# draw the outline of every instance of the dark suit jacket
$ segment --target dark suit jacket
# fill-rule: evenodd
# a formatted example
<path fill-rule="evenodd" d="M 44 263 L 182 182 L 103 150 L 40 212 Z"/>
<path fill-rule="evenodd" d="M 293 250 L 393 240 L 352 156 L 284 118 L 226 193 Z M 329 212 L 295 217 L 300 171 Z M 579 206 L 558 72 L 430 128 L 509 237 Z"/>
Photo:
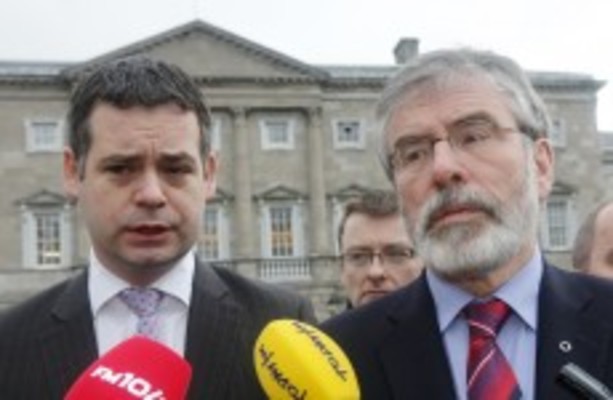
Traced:
<path fill-rule="evenodd" d="M 412 284 L 374 303 L 340 315 L 322 324 L 322 328 L 334 338 L 346 352 L 356 370 L 362 393 L 362 400 L 455 399 L 453 379 L 436 317 L 433 299 L 424 275 L 418 279 Z M 576 399 L 555 381 L 559 371 L 566 362 L 574 362 L 613 389 L 613 283 L 586 276 L 564 271 L 552 266 L 545 266 L 539 297 L 536 366 L 535 399 Z M 572 345 L 570 351 L 563 352 L 559 344 L 566 341 Z"/>
<path fill-rule="evenodd" d="M 254 343 L 259 333 L 268 321 L 279 318 L 290 318 L 315 322 L 311 304 L 301 298 L 280 289 L 244 278 L 226 269 L 197 265 L 189 314 L 185 352 L 186 358 L 194 369 L 188 399 L 233 399 L 240 400 L 265 398 L 255 375 L 252 354 Z M 87 276 L 85 272 L 80 275 L 40 294 L 5 314 L 0 321 L 0 400 L 20 400 L 61 399 L 75 380 L 98 356 L 87 288 Z"/>

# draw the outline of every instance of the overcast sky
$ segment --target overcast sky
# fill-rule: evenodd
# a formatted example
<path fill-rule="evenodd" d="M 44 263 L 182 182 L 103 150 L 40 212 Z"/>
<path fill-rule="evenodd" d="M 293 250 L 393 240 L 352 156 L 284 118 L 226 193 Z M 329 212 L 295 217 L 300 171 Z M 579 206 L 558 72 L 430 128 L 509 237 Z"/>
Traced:
<path fill-rule="evenodd" d="M 389 64 L 393 62 L 392 49 L 400 37 L 415 37 L 420 39 L 420 51 L 459 45 L 493 50 L 511 56 L 528 69 L 539 70 L 581 72 L 610 82 L 599 94 L 598 124 L 600 130 L 613 131 L 613 0 L 368 0 L 40 0 L 0 0 L 0 60 L 82 61 L 175 27 L 198 18 L 307 63 L 322 64 Z"/>

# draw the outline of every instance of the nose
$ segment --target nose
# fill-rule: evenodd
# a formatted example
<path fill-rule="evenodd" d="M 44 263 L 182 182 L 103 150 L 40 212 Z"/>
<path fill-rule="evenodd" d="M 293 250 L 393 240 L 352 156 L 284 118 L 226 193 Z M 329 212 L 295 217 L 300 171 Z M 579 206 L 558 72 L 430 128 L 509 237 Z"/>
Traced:
<path fill-rule="evenodd" d="M 381 258 L 381 257 L 378 253 L 373 256 L 372 262 L 368 268 L 367 272 L 370 279 L 375 279 L 377 280 L 384 279 L 385 275 L 385 270 Z"/>
<path fill-rule="evenodd" d="M 148 173 L 143 176 L 134 195 L 136 204 L 141 207 L 150 208 L 158 208 L 163 207 L 166 203 L 166 199 L 160 178 L 154 173 Z"/>
<path fill-rule="evenodd" d="M 451 184 L 455 184 L 466 180 L 466 171 L 458 158 L 458 156 L 446 140 L 442 140 L 434 143 L 432 158 L 432 167 L 433 179 L 437 187 L 445 187 Z"/>

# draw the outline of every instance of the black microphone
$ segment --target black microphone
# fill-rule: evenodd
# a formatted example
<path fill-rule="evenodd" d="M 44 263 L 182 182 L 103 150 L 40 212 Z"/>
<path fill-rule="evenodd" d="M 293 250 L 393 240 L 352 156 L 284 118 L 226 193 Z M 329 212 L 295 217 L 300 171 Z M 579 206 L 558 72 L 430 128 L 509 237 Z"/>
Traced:
<path fill-rule="evenodd" d="M 601 382 L 584 370 L 575 364 L 571 363 L 568 363 L 562 367 L 559 373 L 559 380 L 568 388 L 572 390 L 583 398 L 589 400 L 613 400 L 613 395 L 609 389 Z"/>

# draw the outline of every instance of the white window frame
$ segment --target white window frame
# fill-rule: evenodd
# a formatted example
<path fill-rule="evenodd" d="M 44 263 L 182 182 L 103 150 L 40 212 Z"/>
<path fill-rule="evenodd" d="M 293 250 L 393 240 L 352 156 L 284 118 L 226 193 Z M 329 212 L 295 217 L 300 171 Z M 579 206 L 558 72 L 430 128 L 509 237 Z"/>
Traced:
<path fill-rule="evenodd" d="M 288 258 L 303 257 L 305 253 L 304 228 L 303 223 L 303 212 L 302 205 L 294 203 L 280 202 L 265 204 L 262 207 L 261 230 L 262 243 L 261 244 L 261 253 L 263 257 L 270 258 Z M 271 209 L 280 207 L 286 207 L 291 209 L 292 250 L 292 254 L 288 255 L 278 256 L 273 256 L 272 245 L 271 216 Z"/>
<path fill-rule="evenodd" d="M 63 123 L 62 119 L 42 117 L 40 118 L 28 118 L 24 121 L 26 137 L 26 152 L 30 153 L 45 152 L 61 152 L 63 145 Z M 36 129 L 36 124 L 50 124 L 55 125 L 52 141 L 47 144 L 38 143 L 37 138 L 38 131 Z"/>
<path fill-rule="evenodd" d="M 209 261 L 226 260 L 230 258 L 229 243 L 229 229 L 227 210 L 223 205 L 213 204 L 207 204 L 203 216 L 202 214 L 203 222 L 202 228 L 203 232 L 202 240 L 200 241 L 199 252 L 204 259 Z M 214 212 L 215 214 L 217 230 L 217 248 L 216 250 L 218 255 L 215 259 L 206 254 L 204 244 L 204 237 L 206 216 L 207 210 L 209 213 Z"/>
<path fill-rule="evenodd" d="M 30 207 L 26 206 L 22 207 L 22 250 L 23 264 L 24 268 L 41 269 L 50 269 L 61 268 L 70 266 L 72 261 L 71 257 L 72 253 L 73 233 L 71 218 L 71 207 L 67 205 L 56 207 Z M 59 235 L 60 247 L 59 262 L 55 263 L 43 263 L 39 262 L 39 253 L 37 247 L 38 243 L 37 232 L 37 215 L 56 215 L 59 219 Z"/>
<path fill-rule="evenodd" d="M 292 150 L 295 146 L 295 123 L 294 119 L 286 117 L 264 117 L 259 120 L 259 124 L 261 136 L 261 145 L 263 150 Z M 270 129 L 269 124 L 274 124 L 277 123 L 285 123 L 287 127 L 287 141 L 281 142 L 271 140 L 271 134 L 273 133 Z"/>
<path fill-rule="evenodd" d="M 541 222 L 541 239 L 544 249 L 550 251 L 569 251 L 572 247 L 576 227 L 575 220 L 575 212 L 574 203 L 570 195 L 562 194 L 551 194 L 543 207 Z M 551 220 L 551 208 L 553 202 L 561 202 L 564 208 L 562 218 L 563 224 L 560 226 L 555 222 Z M 563 234 L 566 239 L 564 243 L 553 243 L 554 238 L 551 237 L 552 229 L 563 229 Z"/>
<path fill-rule="evenodd" d="M 362 119 L 342 118 L 340 119 L 333 119 L 332 123 L 333 127 L 333 144 L 335 149 L 364 149 L 366 144 L 365 131 L 365 124 Z M 342 124 L 357 124 L 358 128 L 358 137 L 356 141 L 344 141 L 340 139 L 342 133 L 340 129 Z"/>
<path fill-rule="evenodd" d="M 334 251 L 336 255 L 340 255 L 341 251 L 338 240 L 338 232 L 342 218 L 344 214 L 345 208 L 350 199 L 346 199 L 342 201 L 338 199 L 333 199 L 332 204 L 332 235 L 334 243 Z"/>
<path fill-rule="evenodd" d="M 555 118 L 551 120 L 551 132 L 549 136 L 551 141 L 552 145 L 557 148 L 565 148 L 567 145 L 567 134 L 566 123 L 564 119 L 560 118 Z"/>

